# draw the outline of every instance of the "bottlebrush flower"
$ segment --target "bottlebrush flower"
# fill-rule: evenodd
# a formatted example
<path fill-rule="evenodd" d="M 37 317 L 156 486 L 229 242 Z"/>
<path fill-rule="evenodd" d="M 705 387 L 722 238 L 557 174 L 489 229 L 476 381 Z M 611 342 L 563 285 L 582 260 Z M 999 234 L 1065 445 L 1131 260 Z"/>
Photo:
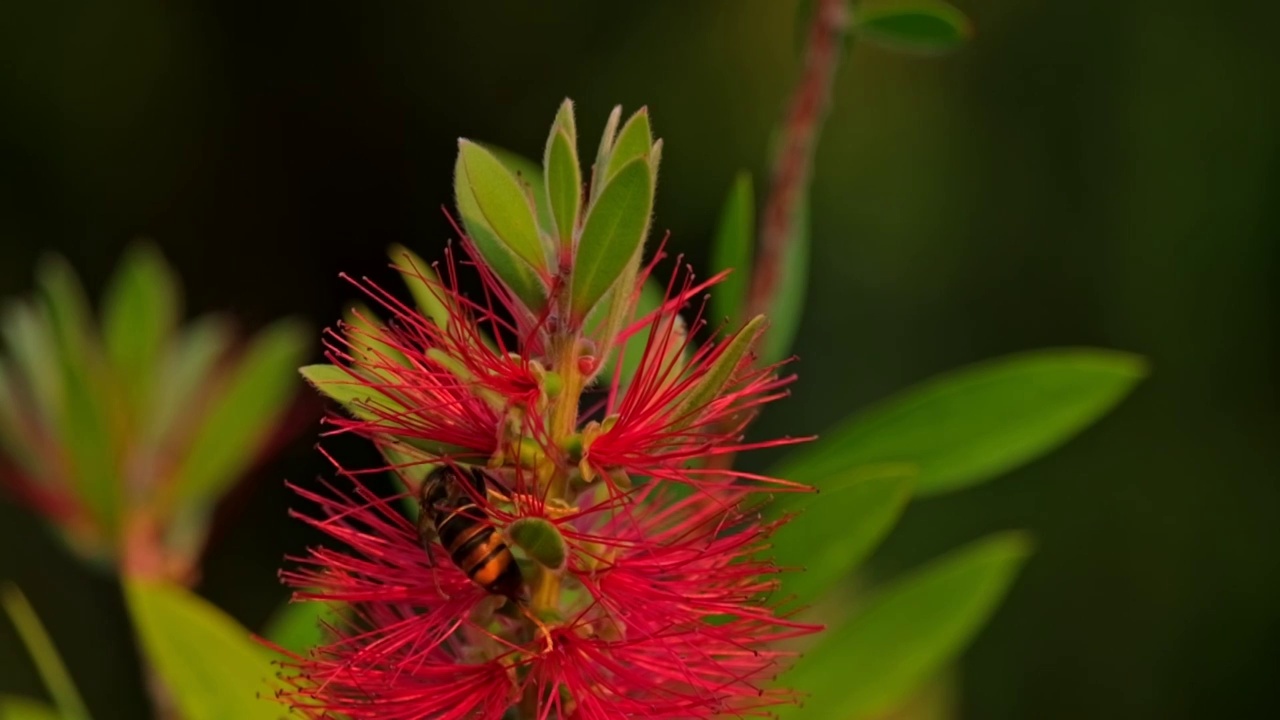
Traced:
<path fill-rule="evenodd" d="M 548 142 L 545 211 L 540 214 L 536 194 L 489 151 L 463 141 L 458 166 L 458 204 L 466 230 L 462 263 L 449 251 L 439 275 L 405 252 L 394 253 L 420 307 L 412 309 L 365 280 L 358 283 L 390 317 L 385 323 L 362 311 L 331 334 L 329 358 L 336 364 L 303 370 L 321 391 L 342 402 L 351 417 L 334 417 L 335 432 L 358 432 L 383 450 L 392 469 L 418 501 L 416 520 L 401 514 L 399 498 L 379 498 L 362 480 L 369 471 L 338 471 L 351 490 L 297 491 L 319 509 L 303 520 L 347 547 L 314 549 L 281 575 L 299 599 L 341 603 L 329 643 L 289 660 L 281 697 L 312 718 L 693 718 L 762 716 L 791 696 L 770 683 L 788 659 L 777 643 L 818 629 L 791 620 L 773 596 L 779 569 L 762 557 L 777 521 L 761 518 L 759 492 L 799 486 L 721 468 L 734 452 L 791 441 L 745 443 L 742 428 L 761 405 L 781 396 L 789 378 L 755 366 L 750 348 L 764 326 L 759 318 L 720 341 L 694 347 L 691 338 L 704 327 L 698 311 L 690 328 L 679 315 L 708 285 L 677 271 L 652 309 L 638 310 L 651 268 L 638 267 L 660 143 L 651 142 L 644 110 L 618 130 L 615 111 L 581 208 L 571 105 L 565 103 Z M 467 263 L 479 270 L 481 300 L 472 300 L 459 289 L 458 267 Z"/>

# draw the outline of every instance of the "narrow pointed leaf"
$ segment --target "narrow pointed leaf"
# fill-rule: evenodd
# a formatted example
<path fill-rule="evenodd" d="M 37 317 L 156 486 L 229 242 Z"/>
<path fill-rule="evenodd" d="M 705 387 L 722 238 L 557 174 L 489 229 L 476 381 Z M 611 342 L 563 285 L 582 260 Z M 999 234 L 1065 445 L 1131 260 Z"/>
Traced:
<path fill-rule="evenodd" d="M 34 450 L 39 445 L 32 411 L 21 399 L 23 389 L 17 385 L 18 378 L 4 357 L 0 354 L 0 448 L 6 456 L 18 464 L 32 480 L 39 481 L 45 469 L 41 466 L 40 457 Z"/>
<path fill-rule="evenodd" d="M 138 414 L 148 399 L 170 338 L 181 316 L 181 297 L 177 279 L 155 247 L 146 243 L 136 245 L 126 252 L 104 295 L 102 314 L 103 332 L 107 358 L 134 415 Z"/>
<path fill-rule="evenodd" d="M 859 414 L 789 458 L 783 465 L 784 477 L 818 478 L 848 468 L 880 462 L 908 462 L 920 468 L 916 491 L 921 496 L 951 491 L 988 480 L 1057 448 L 1112 409 L 1146 373 L 1146 363 L 1138 356 L 1114 351 L 1090 349 L 1058 349 L 1022 353 L 976 364 L 932 379 Z"/>
<path fill-rule="evenodd" d="M 362 381 L 343 368 L 332 364 L 319 364 L 301 367 L 299 371 L 309 384 L 324 395 L 340 404 L 349 412 L 359 418 L 370 420 L 376 420 L 388 414 L 405 412 L 406 408 L 397 400 L 371 387 L 369 383 Z"/>
<path fill-rule="evenodd" d="M 536 310 L 545 305 L 546 289 L 533 266 L 504 241 L 490 224 L 483 211 L 474 191 L 468 168 L 460 150 L 455 166 L 455 193 L 458 212 L 468 237 L 494 273 L 519 298 L 530 308 Z M 464 144 L 481 152 L 486 152 L 472 143 L 464 142 Z"/>
<path fill-rule="evenodd" d="M 590 199 L 592 202 L 598 197 L 606 182 L 606 171 L 620 121 L 622 110 L 621 106 L 614 106 L 607 119 L 598 147 L 596 159 L 592 167 L 592 177 Z"/>
<path fill-rule="evenodd" d="M 533 269 L 544 272 L 548 269 L 545 251 L 539 236 L 532 195 L 511 170 L 489 150 L 477 144 L 464 140 L 459 143 L 459 161 L 465 167 L 467 180 L 482 218 L 498 239 Z"/>
<path fill-rule="evenodd" d="M 1029 539 L 1021 533 L 1005 533 L 987 537 L 950 553 L 882 588 L 856 616 L 839 626 L 827 629 L 818 646 L 805 654 L 783 678 L 784 683 L 807 696 L 805 705 L 820 711 L 820 716 L 858 720 L 889 708 L 932 677 L 965 648 L 1000 603 L 1031 551 Z M 800 709 L 786 706 L 778 713 L 783 719 L 803 716 Z"/>
<path fill-rule="evenodd" d="M 733 328 L 744 321 L 745 308 L 752 271 L 755 237 L 755 211 L 752 181 L 749 173 L 741 172 L 735 179 L 722 209 L 713 243 L 711 254 L 712 269 L 716 272 L 730 270 L 728 277 L 711 291 L 711 324 L 726 322 Z"/>
<path fill-rule="evenodd" d="M 52 707 L 36 700 L 14 695 L 0 695 L 0 720 L 67 720 L 67 716 L 62 715 Z"/>
<path fill-rule="evenodd" d="M 892 49 L 927 54 L 939 53 L 954 49 L 972 37 L 972 25 L 962 12 L 948 3 L 937 0 L 894 0 L 861 7 L 855 15 L 851 31 L 858 37 Z"/>
<path fill-rule="evenodd" d="M 57 358 L 51 358 L 61 370 L 64 395 L 59 421 L 59 434 L 63 448 L 69 451 L 71 459 L 71 479 L 77 489 L 77 493 L 99 523 L 110 533 L 118 523 L 119 481 L 112 435 L 120 429 L 113 425 L 112 405 L 109 393 L 114 391 L 103 357 L 102 348 L 83 289 L 74 272 L 64 260 L 55 258 L 45 262 L 37 273 L 57 341 Z"/>
<path fill-rule="evenodd" d="M 206 402 L 210 381 L 220 361 L 225 357 L 235 335 L 228 319 L 216 316 L 207 316 L 193 322 L 172 338 L 154 382 L 155 389 L 151 399 L 144 436 L 152 445 L 185 429 L 190 432 L 189 424 L 181 422 L 183 415 Z"/>
<path fill-rule="evenodd" d="M 716 359 L 696 386 L 690 389 L 674 417 L 680 417 L 689 411 L 698 409 L 719 395 L 720 391 L 732 380 L 735 372 L 760 335 L 765 330 L 766 322 L 764 316 L 756 316 L 737 333 L 723 342 L 728 343 L 725 349 Z M 692 422 L 696 418 L 696 413 L 685 418 L 684 423 Z"/>
<path fill-rule="evenodd" d="M 16 300 L 6 307 L 0 328 L 13 361 L 12 379 L 15 388 L 22 387 L 33 404 L 33 416 L 45 427 L 55 431 L 60 416 L 64 392 L 61 374 L 57 360 L 57 341 L 47 310 L 42 306 Z"/>
<path fill-rule="evenodd" d="M 210 603 L 182 588 L 162 584 L 131 580 L 126 582 L 126 597 L 143 652 L 170 692 L 184 720 L 276 720 L 287 713 L 273 698 L 270 683 L 275 675 L 270 653 L 254 642 L 249 631 Z"/>
<path fill-rule="evenodd" d="M 350 353 L 362 363 L 376 365 L 391 363 L 405 367 L 409 367 L 409 362 L 400 350 L 382 341 L 382 322 L 370 308 L 362 303 L 352 303 L 343 313 L 343 321 L 347 328 L 343 335 L 350 344 Z"/>
<path fill-rule="evenodd" d="M 817 494 L 788 493 L 779 496 L 776 502 L 782 511 L 800 513 L 795 520 L 786 524 L 773 536 L 772 543 L 775 561 L 783 568 L 804 568 L 803 572 L 791 572 L 783 575 L 783 594 L 794 596 L 799 604 L 809 605 L 835 584 L 849 577 L 870 554 L 896 523 L 910 496 L 916 469 L 908 465 L 884 465 L 861 468 L 825 478 Z"/>
<path fill-rule="evenodd" d="M 180 497 L 189 502 L 205 502 L 218 497 L 253 463 L 271 436 L 276 424 L 297 390 L 295 371 L 305 357 L 309 344 L 305 327 L 294 321 L 281 321 L 258 333 L 242 356 L 203 419 L 190 449 L 180 466 L 178 477 Z"/>
<path fill-rule="evenodd" d="M 798 203 L 795 217 L 792 224 L 792 236 L 784 249 L 778 270 L 779 282 L 768 310 L 770 328 L 762 342 L 761 357 L 763 363 L 775 363 L 787 358 L 790 354 L 802 321 L 809 274 L 810 241 L 809 222 L 809 204 L 807 190 Z"/>
<path fill-rule="evenodd" d="M 576 150 L 572 140 L 563 130 L 559 130 L 551 137 L 548 148 L 546 170 L 546 185 L 554 222 L 555 232 L 561 248 L 571 248 L 581 207 L 582 180 Z"/>
<path fill-rule="evenodd" d="M 409 290 L 419 311 L 431 319 L 440 329 L 447 329 L 451 310 L 445 303 L 445 297 L 440 285 L 439 279 L 433 268 L 414 252 L 399 244 L 393 244 L 388 251 L 389 257 L 402 274 L 402 279 Z"/>
<path fill-rule="evenodd" d="M 90 715 L 56 648 L 34 610 L 26 598 L 15 585 L 6 584 L 0 587 L 0 603 L 11 620 L 60 714 L 66 720 L 88 720 Z"/>
<path fill-rule="evenodd" d="M 653 184 L 646 158 L 634 160 L 616 174 L 588 211 L 580 237 L 571 280 L 572 310 L 577 319 L 585 318 L 609 289 L 615 284 L 642 247 L 653 205 Z"/>
<path fill-rule="evenodd" d="M 647 108 L 642 108 L 630 117 L 619 132 L 616 141 L 610 151 L 607 177 L 611 178 L 629 163 L 637 158 L 647 159 L 653 142 Z"/>

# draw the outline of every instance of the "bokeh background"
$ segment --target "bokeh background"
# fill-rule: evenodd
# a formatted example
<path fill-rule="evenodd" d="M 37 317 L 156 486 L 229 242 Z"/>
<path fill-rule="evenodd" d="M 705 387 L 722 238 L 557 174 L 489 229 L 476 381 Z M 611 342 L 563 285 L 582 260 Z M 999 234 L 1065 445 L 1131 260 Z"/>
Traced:
<path fill-rule="evenodd" d="M 964 718 L 1187 718 L 1256 716 L 1271 704 L 1280 651 L 1280 385 L 1276 287 L 1280 287 L 1280 5 L 1249 0 L 957 0 L 979 28 L 975 41 L 954 56 L 922 60 L 854 46 L 842 69 L 819 153 L 813 196 L 813 274 L 798 345 L 802 383 L 760 423 L 761 433 L 817 433 L 853 409 L 942 370 L 1001 353 L 1048 345 L 1099 344 L 1149 355 L 1155 372 L 1119 410 L 1055 455 L 975 490 L 915 503 L 872 565 L 885 576 L 994 529 L 1029 528 L 1039 549 L 1000 613 L 962 660 Z M 230 311 L 249 329 L 289 314 L 326 326 L 351 294 L 338 272 L 386 277 L 384 247 L 398 241 L 431 258 L 451 233 L 440 207 L 450 202 L 455 139 L 462 134 L 537 156 L 559 100 L 575 98 L 584 138 L 596 137 L 611 104 L 648 105 L 665 144 L 656 226 L 672 231 L 671 247 L 703 269 L 718 208 L 736 170 L 764 171 L 770 134 L 798 67 L 797 3 L 778 0 L 523 3 L 271 3 L 45 0 L 0 8 L 0 296 L 28 293 L 37 257 L 52 250 L 70 258 L 96 296 L 125 244 L 139 234 L 154 238 L 186 282 L 189 312 Z M 72 559 L 40 524 L 6 499 L 0 501 L 0 580 L 17 580 L 36 604 L 97 718 L 144 718 L 145 706 L 118 588 Z M 274 568 L 307 539 L 285 516 L 284 478 L 307 480 L 324 471 L 311 427 L 231 500 L 198 590 L 254 628 L 284 599 Z M 0 692 L 42 693 L 36 676 L 9 625 L 0 622 Z"/>

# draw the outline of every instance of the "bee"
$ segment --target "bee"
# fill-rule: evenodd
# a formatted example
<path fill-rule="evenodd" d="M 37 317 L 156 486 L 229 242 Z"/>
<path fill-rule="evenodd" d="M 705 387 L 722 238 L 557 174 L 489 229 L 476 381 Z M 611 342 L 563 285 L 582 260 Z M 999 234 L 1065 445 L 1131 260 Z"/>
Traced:
<path fill-rule="evenodd" d="M 514 603 L 521 604 L 524 584 L 520 570 L 503 534 L 481 508 L 477 506 L 475 499 L 487 495 L 486 475 L 479 470 L 443 465 L 430 473 L 421 486 L 419 492 L 420 512 L 418 522 L 419 537 L 429 553 L 432 540 L 438 538 L 454 565 L 460 569 L 474 582 L 490 593 L 507 597 Z M 473 493 L 466 491 L 468 484 Z"/>

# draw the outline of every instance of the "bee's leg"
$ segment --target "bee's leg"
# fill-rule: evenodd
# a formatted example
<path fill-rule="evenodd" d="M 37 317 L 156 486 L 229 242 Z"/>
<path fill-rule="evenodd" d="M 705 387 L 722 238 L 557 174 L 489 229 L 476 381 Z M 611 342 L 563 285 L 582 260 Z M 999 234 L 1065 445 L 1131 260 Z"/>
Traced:
<path fill-rule="evenodd" d="M 437 534 L 428 513 L 420 512 L 418 518 L 418 531 L 420 542 L 426 552 L 432 568 L 432 577 L 437 591 L 441 597 L 447 600 L 449 596 L 444 592 L 439 579 L 439 566 L 435 560 L 432 546 L 437 538 Z"/>

